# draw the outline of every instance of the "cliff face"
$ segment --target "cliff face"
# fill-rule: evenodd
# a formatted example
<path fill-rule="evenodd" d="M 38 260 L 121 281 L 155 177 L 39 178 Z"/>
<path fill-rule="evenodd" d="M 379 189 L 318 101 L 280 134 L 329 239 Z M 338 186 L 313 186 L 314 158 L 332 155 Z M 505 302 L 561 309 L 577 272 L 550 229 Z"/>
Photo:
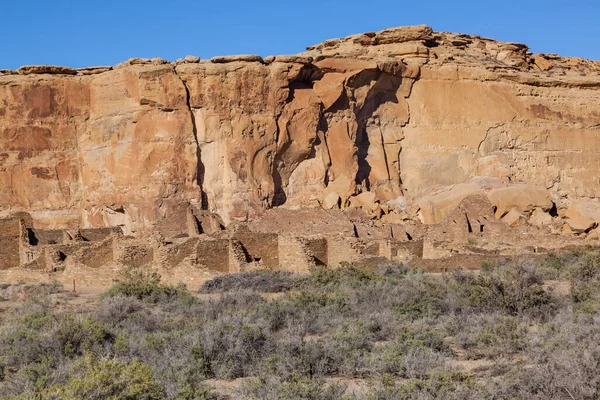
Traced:
<path fill-rule="evenodd" d="M 437 187 L 463 183 L 476 176 L 493 177 L 511 183 L 532 183 L 573 199 L 600 197 L 600 105 L 600 62 L 529 53 L 526 46 L 471 36 L 432 32 L 427 26 L 392 29 L 326 41 L 297 56 L 231 56 L 202 61 L 190 57 L 177 62 L 135 59 L 111 68 L 25 67 L 16 72 L 0 71 L 0 207 L 3 212 L 30 211 L 37 226 L 48 228 L 122 226 L 126 233 L 142 233 L 186 204 L 219 213 L 225 222 L 244 221 L 268 208 L 279 206 L 305 206 L 342 207 L 367 193 L 382 204 L 391 199 L 410 205 Z"/>

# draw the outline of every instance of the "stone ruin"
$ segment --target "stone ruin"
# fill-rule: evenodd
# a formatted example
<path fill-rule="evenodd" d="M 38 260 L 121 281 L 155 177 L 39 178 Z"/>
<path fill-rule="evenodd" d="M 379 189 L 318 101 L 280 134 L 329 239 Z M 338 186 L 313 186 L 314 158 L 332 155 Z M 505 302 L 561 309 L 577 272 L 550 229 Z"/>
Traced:
<path fill-rule="evenodd" d="M 107 280 L 123 265 L 153 265 L 173 280 L 260 268 L 305 271 L 313 265 L 336 266 L 348 261 L 374 267 L 386 262 L 409 262 L 436 271 L 462 266 L 477 268 L 481 260 L 593 242 L 599 238 L 600 206 L 600 62 L 546 54 L 532 54 L 526 45 L 461 34 L 437 32 L 425 25 L 388 29 L 324 41 L 297 55 L 265 57 L 250 55 L 215 57 L 207 61 L 192 56 L 172 62 L 161 59 L 131 59 L 115 66 L 74 69 L 56 66 L 25 66 L 16 71 L 0 70 L 0 206 L 3 279 L 36 279 L 40 272 Z"/>
<path fill-rule="evenodd" d="M 0 220 L 1 244 L 0 271 L 19 271 L 23 277 L 35 271 L 64 280 L 73 275 L 65 272 L 78 268 L 88 280 L 100 280 L 106 271 L 130 267 L 151 266 L 163 272 L 168 280 L 199 280 L 219 274 L 256 270 L 284 270 L 303 273 L 316 266 L 336 267 L 347 263 L 373 269 L 396 263 L 406 263 L 432 271 L 446 271 L 456 268 L 479 268 L 482 262 L 517 254 L 537 255 L 551 249 L 580 244 L 597 238 L 597 223 L 589 216 L 594 207 L 581 205 L 557 208 L 547 190 L 531 187 L 503 186 L 493 182 L 477 180 L 466 185 L 445 188 L 422 199 L 420 206 L 414 210 L 402 210 L 403 220 L 386 220 L 385 214 L 375 218 L 370 211 L 376 204 L 349 205 L 341 210 L 327 210 L 318 207 L 294 209 L 282 207 L 268 210 L 261 216 L 246 223 L 225 225 L 219 216 L 188 204 L 183 205 L 167 219 L 161 220 L 149 235 L 140 238 L 125 234 L 120 226 L 84 229 L 40 229 L 35 226 L 31 215 L 22 211 Z"/>

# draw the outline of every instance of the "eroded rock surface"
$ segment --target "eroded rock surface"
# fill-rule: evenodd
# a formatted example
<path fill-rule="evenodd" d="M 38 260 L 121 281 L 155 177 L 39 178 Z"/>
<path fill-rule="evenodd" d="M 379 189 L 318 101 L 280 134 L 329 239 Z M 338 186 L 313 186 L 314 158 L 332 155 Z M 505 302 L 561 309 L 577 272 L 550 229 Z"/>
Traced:
<path fill-rule="evenodd" d="M 426 224 L 441 223 L 467 195 L 487 194 L 493 188 L 477 186 L 472 179 L 493 178 L 497 190 L 517 191 L 515 198 L 489 196 L 499 218 L 508 213 L 534 214 L 549 225 L 546 215 L 553 206 L 550 195 L 569 201 L 600 198 L 600 157 L 600 62 L 530 53 L 526 45 L 500 42 L 476 36 L 435 32 L 426 26 L 389 29 L 326 41 L 299 55 L 262 58 L 250 55 L 217 57 L 207 61 L 191 56 L 173 64 L 161 59 L 132 59 L 117 66 L 80 69 L 37 65 L 0 73 L 0 208 L 4 214 L 27 210 L 39 228 L 95 228 L 119 226 L 125 235 L 139 236 L 181 211 L 182 204 L 218 214 L 225 225 L 248 221 L 274 207 L 359 207 L 372 219 L 396 223 L 419 218 Z M 515 184 L 530 188 L 526 198 L 521 198 Z"/>

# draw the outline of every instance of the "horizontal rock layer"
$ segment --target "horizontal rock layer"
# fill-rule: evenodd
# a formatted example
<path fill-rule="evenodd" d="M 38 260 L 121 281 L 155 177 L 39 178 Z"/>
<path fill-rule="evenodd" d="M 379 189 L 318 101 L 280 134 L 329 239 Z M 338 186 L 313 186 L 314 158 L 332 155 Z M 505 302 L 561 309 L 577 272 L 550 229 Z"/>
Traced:
<path fill-rule="evenodd" d="M 220 214 L 226 224 L 246 220 L 270 207 L 301 206 L 345 207 L 365 200 L 418 205 L 418 200 L 439 187 L 465 183 L 478 176 L 544 187 L 564 198 L 599 198 L 600 62 L 529 53 L 526 46 L 473 36 L 434 32 L 427 26 L 392 29 L 326 41 L 297 56 L 258 57 L 252 55 L 217 57 L 208 62 L 192 56 L 170 64 L 161 59 L 133 59 L 114 67 L 75 69 L 39 65 L 0 73 L 0 207 L 3 212 L 29 211 L 37 226 L 47 228 L 121 226 L 127 235 L 145 232 L 187 203 Z M 368 191 L 371 195 L 354 198 Z"/>

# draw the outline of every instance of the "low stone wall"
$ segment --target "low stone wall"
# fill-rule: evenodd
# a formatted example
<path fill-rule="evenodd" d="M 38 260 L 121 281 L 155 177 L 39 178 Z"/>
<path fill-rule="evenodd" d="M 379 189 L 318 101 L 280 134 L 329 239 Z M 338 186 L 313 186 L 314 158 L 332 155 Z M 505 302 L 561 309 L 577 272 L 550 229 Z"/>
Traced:
<path fill-rule="evenodd" d="M 5 270 L 5 269 L 16 268 L 21 265 L 21 244 L 23 232 L 20 219 L 16 218 L 11 218 L 9 219 L 0 219 L 0 269 Z M 34 261 L 32 260 L 24 260 L 27 261 Z"/>
<path fill-rule="evenodd" d="M 278 248 L 279 238 L 277 234 L 265 233 L 257 233 L 248 231 L 246 232 L 237 232 L 232 239 L 240 242 L 250 259 L 250 262 L 261 262 L 265 269 L 277 269 L 280 267 L 279 258 L 279 252 Z"/>
<path fill-rule="evenodd" d="M 83 247 L 78 254 L 79 261 L 83 264 L 90 268 L 97 269 L 114 260 L 114 247 L 113 238 L 110 238 L 97 245 Z"/>
<path fill-rule="evenodd" d="M 196 248 L 196 259 L 198 264 L 205 266 L 211 271 L 226 273 L 230 273 L 230 241 L 227 239 L 218 239 L 214 240 L 208 240 L 198 241 Z"/>
<path fill-rule="evenodd" d="M 93 229 L 83 229 L 79 230 L 80 235 L 84 241 L 95 242 L 100 242 L 104 240 L 112 234 L 112 233 L 121 234 L 122 232 L 120 228 L 95 228 Z"/>
<path fill-rule="evenodd" d="M 312 258 L 305 241 L 298 237 L 287 235 L 279 235 L 278 241 L 279 259 L 279 269 L 299 273 L 307 273 L 310 267 L 314 265 Z"/>
<path fill-rule="evenodd" d="M 61 229 L 52 230 L 36 229 L 30 229 L 27 228 L 29 244 L 33 246 L 43 245 L 47 245 L 62 244 L 65 242 L 65 231 Z"/>

